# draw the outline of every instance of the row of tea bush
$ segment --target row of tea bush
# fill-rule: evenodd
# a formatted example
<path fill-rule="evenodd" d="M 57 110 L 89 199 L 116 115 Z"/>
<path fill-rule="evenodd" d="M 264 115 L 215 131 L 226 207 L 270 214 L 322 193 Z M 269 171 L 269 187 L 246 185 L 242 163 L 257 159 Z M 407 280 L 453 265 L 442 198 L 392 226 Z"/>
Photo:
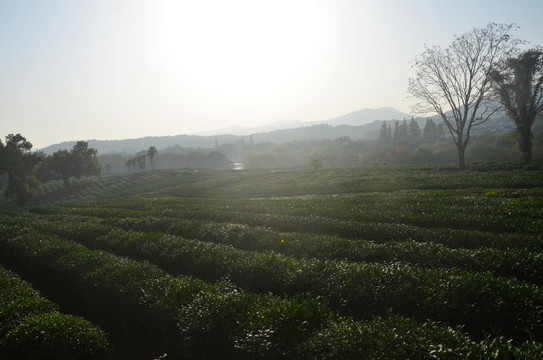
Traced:
<path fill-rule="evenodd" d="M 361 322 L 341 317 L 331 311 L 319 300 L 304 295 L 283 299 L 270 295 L 258 295 L 241 290 L 226 282 L 211 284 L 187 277 L 172 277 L 153 265 L 119 257 L 100 251 L 95 251 L 51 235 L 41 235 L 28 228 L 2 225 L 0 229 L 0 260 L 15 269 L 26 278 L 30 278 L 62 306 L 71 307 L 74 312 L 84 314 L 110 331 L 113 344 L 123 344 L 139 352 L 130 354 L 132 358 L 165 354 L 170 358 L 224 358 L 241 359 L 251 358 L 348 359 L 381 358 L 398 359 L 413 358 L 428 359 L 439 358 L 486 359 L 494 353 L 498 359 L 507 359 L 514 355 L 528 359 L 541 357 L 543 349 L 539 342 L 527 341 L 516 345 L 501 337 L 485 339 L 477 343 L 461 331 L 431 321 L 423 323 L 396 316 Z"/>

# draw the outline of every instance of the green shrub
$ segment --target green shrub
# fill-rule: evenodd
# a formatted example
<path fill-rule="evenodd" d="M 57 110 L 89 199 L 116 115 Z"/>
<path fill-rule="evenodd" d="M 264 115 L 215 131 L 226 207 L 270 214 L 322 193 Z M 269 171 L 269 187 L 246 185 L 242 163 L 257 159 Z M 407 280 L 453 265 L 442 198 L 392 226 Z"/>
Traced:
<path fill-rule="evenodd" d="M 518 345 L 502 337 L 486 337 L 484 341 L 477 342 L 467 336 L 460 330 L 442 326 L 438 323 L 427 322 L 419 326 L 415 326 L 414 320 L 393 316 L 385 319 L 377 318 L 365 323 L 344 320 L 336 322 L 331 322 L 327 328 L 317 334 L 305 344 L 304 352 L 308 358 L 321 360 L 328 359 L 344 359 L 348 360 L 379 359 L 401 360 L 408 359 L 432 359 L 485 360 L 489 359 L 502 360 L 519 359 L 534 360 L 542 358 L 543 344 L 529 340 Z"/>
<path fill-rule="evenodd" d="M 0 238 L 0 260 L 7 261 L 16 258 L 29 260 L 17 265 L 35 279 L 70 299 L 78 299 L 82 307 L 105 324 L 109 322 L 114 344 L 137 344 L 149 357 L 165 353 L 169 356 L 216 357 L 229 353 L 234 358 L 312 358 L 312 339 L 320 339 L 319 334 L 332 334 L 336 323 L 347 332 L 346 336 L 361 341 L 357 334 L 367 326 L 360 322 L 344 323 L 315 297 L 324 293 L 323 300 L 337 308 L 370 317 L 380 313 L 386 315 L 390 310 L 424 319 L 429 316 L 452 323 L 467 323 L 466 328 L 473 332 L 500 329 L 503 333 L 517 337 L 521 341 L 532 335 L 540 339 L 540 302 L 531 287 L 518 283 L 508 284 L 501 279 L 474 274 L 475 282 L 462 278 L 467 274 L 455 271 L 445 274 L 441 271 L 412 268 L 401 264 L 387 265 L 369 265 L 307 259 L 298 262 L 272 253 L 259 255 L 273 274 L 272 278 L 285 279 L 282 274 L 286 271 L 291 278 L 282 285 L 287 287 L 287 292 L 300 293 L 302 285 L 312 296 L 303 298 L 280 299 L 271 295 L 259 296 L 222 284 L 210 285 L 186 277 L 174 278 L 152 265 L 93 251 L 61 239 L 37 234 L 28 229 L 10 239 L 7 231 Z M 446 340 L 433 340 L 426 335 L 409 337 L 426 325 L 414 321 L 404 326 L 407 339 L 417 343 L 412 345 L 401 343 L 397 353 L 416 359 L 429 341 L 435 347 L 430 350 L 447 351 L 438 347 Z M 146 247 L 162 239 L 155 233 L 131 239 L 128 232 L 127 242 L 116 242 L 120 246 L 129 243 L 128 249 L 158 254 L 159 247 Z M 375 334 L 377 344 L 387 344 L 402 333 L 394 323 L 386 323 L 378 326 L 384 330 Z M 338 340 L 329 343 L 330 349 L 339 349 L 337 354 L 348 353 L 350 348 Z M 255 256 L 255 262 L 250 261 L 241 269 L 250 270 L 261 261 Z M 514 351 L 538 352 L 538 344 Z M 493 338 L 482 342 L 478 349 L 492 346 Z M 212 256 L 214 264 L 219 264 L 220 252 Z M 59 282 L 53 280 L 64 271 L 66 276 Z M 445 336 L 447 327 L 436 325 Z M 214 347 L 203 347 L 212 338 Z M 451 330 L 454 337 L 462 337 L 458 331 Z M 165 237 L 175 246 L 174 237 Z M 502 327 L 505 322 L 511 329 Z"/>
<path fill-rule="evenodd" d="M 315 332 L 327 326 L 328 321 L 334 315 L 321 302 L 306 296 L 297 296 L 294 300 L 281 299 L 271 296 L 257 296 L 224 284 L 219 292 L 200 293 L 188 306 L 183 307 L 179 314 L 179 330 L 184 341 L 183 352 L 190 358 L 230 358 L 239 359 L 254 358 L 277 359 L 303 357 L 300 348 L 301 344 Z"/>
<path fill-rule="evenodd" d="M 541 358 L 543 333 L 542 288 L 543 276 L 542 235 L 543 179 L 541 171 L 521 163 L 495 164 L 476 164 L 462 172 L 448 168 L 380 168 L 221 172 L 203 171 L 196 176 L 181 173 L 146 173 L 101 179 L 92 186 L 90 180 L 74 183 L 74 191 L 47 195 L 76 199 L 112 196 L 121 198 L 91 202 L 65 202 L 7 214 L 0 219 L 0 259 L 47 290 L 47 294 L 63 307 L 70 306 L 111 329 L 115 344 L 137 344 L 150 357 L 167 352 L 169 357 L 203 358 L 379 358 L 400 359 L 463 358 L 472 359 Z M 91 247 L 142 261 L 138 262 L 71 244 L 55 237 L 64 237 Z M 172 277 L 163 271 L 214 281 L 229 279 L 227 283 L 208 284 L 184 276 Z M 357 320 L 343 318 L 329 310 L 328 306 L 345 315 L 355 316 Z M 12 329 L 28 317 L 10 321 Z M 452 329 L 434 320 L 463 328 Z M 288 298 L 306 292 L 307 298 Z"/>
<path fill-rule="evenodd" d="M 507 240 L 497 235 L 492 236 L 471 232 L 457 232 L 454 237 L 463 237 L 464 247 L 468 244 L 475 248 L 477 244 L 484 245 L 480 240 L 485 239 L 486 245 L 492 245 L 500 248 L 452 249 L 442 244 L 457 245 L 453 240 L 444 237 L 445 229 L 439 229 L 442 235 L 430 241 L 422 242 L 439 230 L 419 232 L 417 241 L 410 239 L 417 234 L 412 232 L 398 232 L 398 225 L 394 225 L 396 230 L 389 224 L 380 224 L 375 230 L 376 235 L 380 229 L 391 234 L 397 232 L 394 237 L 400 240 L 379 244 L 373 241 L 341 238 L 333 236 L 303 233 L 281 233 L 262 228 L 252 228 L 246 225 L 227 223 L 215 223 L 201 220 L 171 219 L 164 218 L 159 221 L 165 232 L 195 239 L 233 246 L 245 250 L 262 251 L 271 250 L 299 258 L 312 257 L 324 260 L 328 259 L 345 260 L 359 262 L 405 262 L 424 267 L 456 268 L 478 272 L 491 271 L 494 275 L 509 277 L 531 282 L 538 285 L 543 285 L 543 256 L 538 252 L 528 250 L 509 248 L 513 244 L 520 247 L 529 245 L 527 241 L 511 236 Z M 70 238 L 88 246 L 111 250 L 120 247 L 119 242 L 126 242 L 125 247 L 130 245 L 133 249 L 136 244 L 128 244 L 136 238 L 147 243 L 146 248 L 150 250 L 153 238 L 159 239 L 162 235 L 158 233 L 139 234 L 128 237 L 118 226 L 100 224 L 95 218 L 56 215 L 52 219 L 32 217 L 24 217 L 20 220 L 40 231 Z M 116 218 L 116 224 L 131 230 L 149 231 L 147 224 L 150 220 L 144 218 L 120 219 Z M 532 237 L 530 248 L 537 248 L 537 238 Z M 184 257 L 184 262 L 191 262 L 191 255 L 187 252 Z M 144 256 L 137 250 L 129 253 L 130 256 Z M 79 233 L 94 233 L 92 237 L 80 236 Z M 161 228 L 153 225 L 152 229 Z"/>
<path fill-rule="evenodd" d="M 196 276 L 208 280 L 215 281 L 226 277 L 238 285 L 259 293 L 271 292 L 278 295 L 292 295 L 307 292 L 327 298 L 333 308 L 344 314 L 354 316 L 359 319 L 367 319 L 374 315 L 382 315 L 391 308 L 393 312 L 423 320 L 428 319 L 444 321 L 451 325 L 465 325 L 469 332 L 480 337 L 483 332 L 497 330 L 508 336 L 522 339 L 530 335 L 542 336 L 543 324 L 538 318 L 543 315 L 543 291 L 534 285 L 492 276 L 488 273 L 472 273 L 455 269 L 421 268 L 400 263 L 382 264 L 368 264 L 339 261 L 309 259 L 296 259 L 273 253 L 260 253 L 246 252 L 229 247 L 153 233 L 147 234 L 116 231 L 108 236 L 99 238 L 96 243 L 118 254 L 151 261 L 171 273 Z"/>
<path fill-rule="evenodd" d="M 27 318 L 36 315 L 47 313 L 51 313 L 57 311 L 58 307 L 57 305 L 46 299 L 39 297 L 23 297 L 6 303 L 4 302 L 0 308 L 0 338 Z"/>
<path fill-rule="evenodd" d="M 28 283 L 13 273 L 0 267 L 0 358 L 5 359 L 99 359 L 106 358 L 109 346 L 106 335 L 102 330 L 83 319 L 57 313 L 58 305 L 44 298 Z"/>
<path fill-rule="evenodd" d="M 106 359 L 109 345 L 105 334 L 87 321 L 77 317 L 55 313 L 46 313 L 29 317 L 24 321 L 5 335 L 0 341 L 0 354 L 4 359 L 39 360 L 63 360 L 91 360 Z"/>

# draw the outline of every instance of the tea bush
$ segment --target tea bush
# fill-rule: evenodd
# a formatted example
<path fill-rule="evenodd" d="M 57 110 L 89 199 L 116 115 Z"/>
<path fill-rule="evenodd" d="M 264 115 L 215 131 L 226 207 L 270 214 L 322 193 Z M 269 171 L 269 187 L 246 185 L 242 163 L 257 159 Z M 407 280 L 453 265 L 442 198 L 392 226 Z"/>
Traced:
<path fill-rule="evenodd" d="M 229 247 L 168 236 L 157 233 L 138 233 L 116 230 L 108 235 L 97 238 L 91 245 L 122 255 L 137 259 L 150 261 L 173 274 L 190 275 L 214 282 L 226 277 L 238 285 L 259 293 L 272 292 L 279 295 L 293 295 L 306 292 L 327 298 L 334 309 L 343 313 L 365 319 L 384 313 L 390 309 L 397 313 L 422 319 L 431 319 L 444 321 L 452 325 L 465 325 L 467 330 L 477 336 L 481 336 L 484 331 L 500 331 L 507 335 L 521 339 L 530 334 L 542 334 L 539 316 L 543 314 L 543 290 L 535 286 L 512 280 L 501 279 L 486 273 L 471 273 L 451 269 L 421 268 L 399 263 L 388 264 L 369 264 L 310 259 L 296 259 L 273 253 L 258 253 L 241 251 Z"/>
<path fill-rule="evenodd" d="M 379 244 L 373 241 L 348 239 L 331 236 L 303 233 L 281 233 L 263 228 L 250 227 L 246 225 L 227 223 L 217 223 L 199 220 L 173 219 L 165 218 L 159 219 L 115 217 L 111 220 L 69 215 L 58 214 L 38 217 L 30 215 L 24 217 L 24 222 L 42 231 L 74 239 L 89 245 L 98 237 L 109 233 L 119 228 L 144 231 L 159 231 L 163 229 L 168 233 L 194 239 L 229 245 L 245 250 L 260 251 L 273 251 L 299 258 L 312 257 L 320 259 L 331 259 L 361 262 L 405 262 L 425 267 L 453 267 L 465 270 L 480 272 L 488 271 L 498 276 L 510 277 L 531 282 L 538 285 L 543 285 L 543 256 L 538 252 L 521 249 L 482 248 L 472 249 L 450 248 L 436 242 L 423 242 L 406 239 Z"/>
<path fill-rule="evenodd" d="M 83 319 L 69 315 L 59 314 L 57 305 L 41 296 L 37 290 L 14 274 L 0 267 L 0 359 L 75 359 L 79 360 L 90 359 L 106 359 L 109 355 L 109 343 L 106 335 L 102 330 Z"/>
<path fill-rule="evenodd" d="M 57 360 L 87 360 L 106 359 L 108 347 L 106 335 L 102 331 L 83 319 L 58 313 L 46 313 L 28 317 L 20 324 L 5 335 L 0 341 L 0 354 L 2 358 L 24 360 L 32 359 Z"/>
<path fill-rule="evenodd" d="M 28 229 L 18 229 L 14 238 L 9 236 L 10 232 L 6 227 L 0 235 L 0 260 L 18 267 L 46 288 L 65 297 L 69 304 L 76 302 L 82 312 L 87 312 L 111 331 L 112 342 L 119 347 L 130 347 L 133 352 L 119 354 L 132 358 L 143 355 L 154 356 L 165 354 L 173 358 L 222 358 L 226 354 L 232 354 L 232 358 L 275 358 L 288 357 L 305 359 L 314 358 L 308 350 L 312 348 L 311 339 L 319 339 L 322 334 L 329 334 L 330 326 L 352 327 L 350 337 L 356 337 L 356 329 L 361 326 L 337 316 L 320 300 L 299 295 L 292 299 L 282 299 L 269 295 L 254 295 L 221 282 L 214 285 L 184 277 L 173 278 L 151 265 L 113 256 L 107 253 L 94 251 L 58 238 L 40 235 Z M 430 343 L 438 347 L 444 340 L 433 340 L 421 335 L 411 338 L 416 344 L 405 345 L 401 353 L 408 357 L 417 356 L 415 350 Z M 387 330 L 375 335 L 377 344 L 386 343 L 388 334 L 394 334 L 397 330 L 385 321 L 378 321 Z M 63 320 L 45 319 L 44 324 L 52 326 L 45 332 L 50 338 L 69 325 L 53 326 Z M 418 332 L 417 328 L 427 326 L 411 320 L 407 333 Z M 462 339 L 461 331 L 434 324 L 444 332 L 451 331 Z M 497 349 L 490 339 L 476 346 L 477 350 L 484 346 Z M 343 348 L 342 339 L 330 343 L 331 349 Z M 53 281 L 61 273 L 65 274 L 61 281 Z M 472 346 L 473 341 L 467 340 L 463 346 Z M 209 339 L 213 339 L 212 346 L 204 346 Z M 32 320 L 32 326 L 41 320 Z M 72 287 L 76 280 L 80 286 Z M 517 352 L 525 351 L 515 346 Z M 17 259 L 29 260 L 20 263 Z M 352 325 L 340 325 L 346 322 Z"/>
<path fill-rule="evenodd" d="M 43 185 L 34 207 L 26 211 L 3 211 L 0 218 L 0 261 L 34 283 L 64 310 L 86 317 L 110 331 L 116 358 L 300 358 L 477 359 L 542 358 L 542 319 L 543 171 L 519 163 L 500 165 L 478 164 L 462 172 L 449 168 L 397 168 L 389 167 L 349 169 L 222 171 L 203 170 L 197 173 L 177 170 L 77 179 L 68 190 L 55 183 Z M 44 303 L 32 299 L 20 307 L 30 310 L 27 317 L 9 320 L 10 328 L 39 314 Z"/>

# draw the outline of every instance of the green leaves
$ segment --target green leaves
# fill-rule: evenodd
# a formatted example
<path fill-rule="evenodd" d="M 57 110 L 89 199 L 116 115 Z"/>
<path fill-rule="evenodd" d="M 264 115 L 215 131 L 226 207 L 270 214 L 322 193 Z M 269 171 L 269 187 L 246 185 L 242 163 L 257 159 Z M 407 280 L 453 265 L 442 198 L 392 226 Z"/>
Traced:
<path fill-rule="evenodd" d="M 30 152 L 32 145 L 26 138 L 19 134 L 11 134 L 6 136 L 6 142 L 5 146 L 0 140 L 0 175 L 5 171 L 8 176 L 8 183 L 5 191 L 5 195 L 16 199 L 17 205 L 21 207 L 25 205 L 33 198 L 37 191 L 39 183 L 36 178 L 36 166 L 41 160 L 38 155 Z"/>
<path fill-rule="evenodd" d="M 117 190 L 127 198 L 95 201 L 68 202 L 3 213 L 0 222 L 0 260 L 31 280 L 62 308 L 88 318 L 107 329 L 116 352 L 132 359 L 139 351 L 147 357 L 197 358 L 420 359 L 452 358 L 471 359 L 541 358 L 543 333 L 543 267 L 541 227 L 541 172 L 487 172 L 459 173 L 446 170 L 341 169 L 334 173 L 321 169 L 305 180 L 305 172 L 226 172 L 219 178 L 207 171 L 197 176 L 199 180 L 166 172 L 152 172 L 156 184 L 146 184 L 151 173 L 99 179 L 112 197 Z M 107 194 L 85 179 L 73 183 L 79 192 L 64 191 L 75 198 L 90 198 Z M 33 300 L 11 305 L 15 309 L 29 309 L 29 318 L 49 305 Z M 130 198 L 136 189 L 149 194 L 150 198 Z M 21 323 L 21 319 L 5 317 L 10 324 Z M 50 184 L 52 195 L 61 185 Z M 188 197 L 157 197 L 162 194 Z M 289 185 L 295 178 L 301 184 Z"/>
<path fill-rule="evenodd" d="M 6 334 L 0 342 L 0 353 L 10 359 L 18 360 L 37 359 L 65 360 L 78 359 L 84 360 L 105 359 L 107 354 L 108 342 L 105 333 L 83 319 L 72 316 L 55 313 L 46 313 L 26 318 L 21 324 Z"/>
<path fill-rule="evenodd" d="M 27 283 L 12 273 L 0 267 L 0 331 L 0 357 L 8 359 L 105 359 L 108 354 L 109 346 L 106 334 L 100 329 L 82 318 L 58 313 L 58 306 L 43 297 Z"/>
<path fill-rule="evenodd" d="M 336 311 L 360 319 L 368 319 L 376 315 L 384 315 L 389 311 L 422 320 L 429 319 L 446 322 L 450 325 L 462 325 L 472 334 L 479 337 L 486 331 L 499 331 L 508 336 L 521 339 L 529 333 L 538 334 L 543 331 L 538 319 L 543 315 L 543 291 L 538 287 L 512 279 L 506 280 L 484 271 L 493 268 L 504 273 L 510 272 L 523 277 L 522 270 L 541 269 L 541 257 L 534 254 L 531 262 L 527 252 L 510 253 L 487 250 L 448 250 L 442 246 L 412 242 L 396 243 L 396 247 L 383 246 L 378 249 L 368 249 L 368 259 L 373 251 L 374 261 L 370 264 L 335 260 L 297 259 L 272 252 L 246 252 L 231 247 L 150 232 L 144 233 L 111 228 L 111 232 L 90 242 L 82 240 L 91 246 L 135 259 L 149 261 L 175 275 L 195 276 L 208 281 L 216 281 L 227 278 L 234 283 L 255 293 L 271 292 L 279 296 L 306 293 L 325 298 Z M 111 276 L 112 280 L 103 284 L 105 300 L 118 291 L 131 291 L 116 288 L 122 283 L 112 279 L 146 277 L 149 270 L 123 263 L 118 267 L 111 268 L 106 262 L 98 274 L 89 273 L 103 282 Z M 140 312 L 139 308 L 125 306 L 115 321 L 121 323 L 132 312 Z M 80 256 L 79 251 L 73 255 L 62 256 L 56 263 L 69 264 Z M 398 258 L 424 264 L 427 268 L 392 261 Z M 58 277 L 76 285 L 78 281 L 65 278 L 65 270 L 58 270 Z M 62 226 L 45 229 L 55 229 L 51 233 L 66 233 Z M 88 267 L 80 265 L 76 268 L 70 265 L 70 269 L 78 273 Z M 454 269 L 462 265 L 469 270 L 481 271 L 477 273 Z M 73 240 L 79 241 L 78 236 L 68 231 Z M 86 234 L 85 225 L 76 226 Z"/>

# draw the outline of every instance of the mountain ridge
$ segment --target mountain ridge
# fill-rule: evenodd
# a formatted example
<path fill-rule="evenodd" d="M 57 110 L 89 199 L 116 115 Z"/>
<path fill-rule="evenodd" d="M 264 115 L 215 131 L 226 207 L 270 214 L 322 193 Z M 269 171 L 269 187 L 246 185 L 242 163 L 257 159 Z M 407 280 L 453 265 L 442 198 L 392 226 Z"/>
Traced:
<path fill-rule="evenodd" d="M 401 112 L 393 107 L 384 107 L 376 109 L 361 109 L 324 121 L 316 121 L 286 120 L 273 122 L 265 125 L 247 128 L 236 126 L 218 130 L 191 134 L 156 136 L 151 136 L 132 139 L 108 140 L 91 139 L 87 141 L 90 147 L 97 149 L 99 154 L 120 153 L 134 153 L 147 149 L 152 146 L 162 149 L 178 145 L 187 148 L 196 147 L 211 148 L 217 142 L 222 143 L 233 142 L 247 136 L 252 136 L 254 141 L 269 141 L 284 142 L 288 137 L 289 141 L 298 140 L 313 140 L 328 136 L 339 137 L 355 133 L 365 126 L 379 120 L 400 120 L 410 115 Z M 39 149 L 47 155 L 59 150 L 70 149 L 75 145 L 76 141 L 65 141 Z M 319 124 L 328 126 L 327 131 L 338 126 L 351 126 L 359 129 L 343 129 L 343 131 L 329 131 L 323 132 Z M 281 131 L 289 131 L 298 135 L 282 136 Z M 362 134 L 359 138 L 368 138 Z M 225 132 L 229 129 L 235 131 Z"/>

